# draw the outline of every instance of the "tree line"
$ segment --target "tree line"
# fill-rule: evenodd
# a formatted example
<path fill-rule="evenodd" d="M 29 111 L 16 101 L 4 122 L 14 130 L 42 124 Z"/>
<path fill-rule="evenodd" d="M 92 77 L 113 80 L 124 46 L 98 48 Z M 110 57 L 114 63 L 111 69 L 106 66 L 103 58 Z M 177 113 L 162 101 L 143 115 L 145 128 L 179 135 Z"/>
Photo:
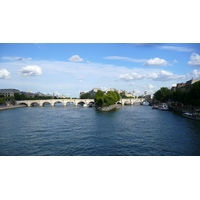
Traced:
<path fill-rule="evenodd" d="M 7 103 L 14 105 L 15 104 L 15 100 L 14 97 L 5 97 L 4 95 L 0 95 L 0 105 L 2 106 L 3 105 L 7 105 Z"/>
<path fill-rule="evenodd" d="M 156 92 L 155 91 L 154 98 L 157 100 L 161 102 L 165 102 L 172 101 L 176 102 L 180 105 L 182 104 L 185 106 L 196 106 L 196 107 L 200 106 L 200 81 L 194 83 L 189 91 L 182 91 L 179 89 L 175 91 L 173 91 L 165 87 L 163 87 Z"/>

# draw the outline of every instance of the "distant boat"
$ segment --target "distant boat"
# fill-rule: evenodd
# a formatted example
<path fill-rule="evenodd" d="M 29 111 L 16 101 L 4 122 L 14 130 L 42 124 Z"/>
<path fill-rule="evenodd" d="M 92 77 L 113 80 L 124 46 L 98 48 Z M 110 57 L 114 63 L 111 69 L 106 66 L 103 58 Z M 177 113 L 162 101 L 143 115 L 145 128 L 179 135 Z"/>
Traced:
<path fill-rule="evenodd" d="M 162 103 L 158 105 L 158 109 L 164 111 L 170 110 L 169 109 L 169 108 L 167 104 L 166 103 Z"/>
<path fill-rule="evenodd" d="M 189 119 L 193 119 L 199 121 L 200 121 L 200 109 L 197 109 L 195 110 L 191 113 L 183 113 L 183 116 L 189 118 Z"/>
<path fill-rule="evenodd" d="M 89 106 L 85 103 L 84 102 L 83 107 L 87 107 Z"/>

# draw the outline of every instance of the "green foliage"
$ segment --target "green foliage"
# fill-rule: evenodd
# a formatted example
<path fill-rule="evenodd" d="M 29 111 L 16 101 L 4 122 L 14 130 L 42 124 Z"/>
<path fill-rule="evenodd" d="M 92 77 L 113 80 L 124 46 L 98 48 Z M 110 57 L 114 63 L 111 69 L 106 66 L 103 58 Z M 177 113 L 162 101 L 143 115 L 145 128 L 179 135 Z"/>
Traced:
<path fill-rule="evenodd" d="M 154 95 L 154 98 L 159 101 L 164 102 L 165 102 L 169 99 L 171 98 L 172 92 L 171 90 L 166 87 L 163 87 L 157 91 Z"/>
<path fill-rule="evenodd" d="M 126 96 L 124 91 L 120 93 L 121 98 L 127 98 L 127 96 Z"/>
<path fill-rule="evenodd" d="M 4 97 L 0 97 L 0 105 L 12 104 L 13 106 L 15 103 L 15 101 L 14 97 L 6 97 L 2 96 Z"/>
<path fill-rule="evenodd" d="M 164 102 L 170 99 L 173 101 L 184 104 L 185 105 L 200 106 L 200 81 L 194 83 L 189 91 L 185 91 L 177 90 L 172 92 L 172 91 L 167 88 L 165 88 L 163 87 L 154 94 L 154 98 L 159 101 Z"/>
<path fill-rule="evenodd" d="M 86 94 L 82 94 L 80 97 L 80 99 L 90 99 L 90 93 L 84 93 Z"/>
<path fill-rule="evenodd" d="M 50 96 L 40 96 L 36 95 L 33 97 L 29 97 L 23 94 L 18 93 L 14 93 L 14 99 L 17 100 L 39 100 L 48 99 L 52 99 L 52 97 Z"/>
<path fill-rule="evenodd" d="M 0 105 L 2 105 L 6 104 L 5 98 L 4 97 L 0 97 Z"/>
<path fill-rule="evenodd" d="M 101 91 L 99 89 L 95 95 L 95 99 L 94 97 L 95 103 L 95 104 L 101 107 L 104 107 L 109 106 L 114 104 L 118 101 L 120 100 L 120 96 L 119 95 L 116 91 L 108 91 L 107 94 L 105 94 Z"/>

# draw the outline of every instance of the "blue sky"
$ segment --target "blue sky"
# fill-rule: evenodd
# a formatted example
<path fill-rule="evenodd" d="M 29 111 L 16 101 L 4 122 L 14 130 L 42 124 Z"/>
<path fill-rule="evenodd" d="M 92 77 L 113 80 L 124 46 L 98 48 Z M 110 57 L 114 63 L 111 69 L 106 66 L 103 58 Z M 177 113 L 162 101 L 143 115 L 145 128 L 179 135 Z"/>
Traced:
<path fill-rule="evenodd" d="M 200 44 L 198 43 L 106 43 L 16 43 L 0 43 L 0 88 L 14 88 L 22 91 L 43 92 L 41 93 L 61 94 L 72 97 L 79 97 L 79 91 L 88 91 L 96 87 L 104 89 L 109 88 L 124 89 L 128 91 L 135 91 L 136 95 L 143 94 L 146 90 L 150 95 L 162 87 L 170 87 L 174 84 L 187 81 L 193 78 L 200 78 Z"/>

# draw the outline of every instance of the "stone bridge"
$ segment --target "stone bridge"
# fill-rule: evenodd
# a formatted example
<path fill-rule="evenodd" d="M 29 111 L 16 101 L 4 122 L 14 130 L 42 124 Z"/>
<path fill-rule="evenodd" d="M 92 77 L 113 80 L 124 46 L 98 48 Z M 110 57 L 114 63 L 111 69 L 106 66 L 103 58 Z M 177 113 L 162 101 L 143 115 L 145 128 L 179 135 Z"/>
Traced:
<path fill-rule="evenodd" d="M 139 98 L 133 99 L 134 98 L 129 98 L 127 99 L 122 99 L 116 103 L 119 103 L 117 104 L 125 105 L 129 104 L 132 105 L 136 103 L 140 103 L 140 104 L 146 101 L 147 100 L 143 98 Z"/>
<path fill-rule="evenodd" d="M 64 105 L 62 106 L 67 106 L 68 103 L 71 103 L 75 105 L 76 107 L 79 104 L 83 105 L 86 104 L 88 104 L 87 105 L 91 103 L 94 104 L 94 99 L 49 99 L 47 100 L 24 100 L 16 101 L 16 104 L 20 105 L 24 105 L 29 106 L 27 107 L 34 106 L 36 104 L 40 106 L 44 106 L 46 104 L 50 104 L 51 106 L 55 106 L 56 103 L 61 103 Z M 142 98 L 140 99 L 133 99 L 129 98 L 131 99 L 122 99 L 116 103 L 119 104 L 124 105 L 128 104 L 132 105 L 136 103 L 141 103 L 145 101 L 146 100 Z"/>
<path fill-rule="evenodd" d="M 50 104 L 51 106 L 55 106 L 56 103 L 61 103 L 65 106 L 67 106 L 68 103 L 71 103 L 75 105 L 76 107 L 79 104 L 86 104 L 88 105 L 90 103 L 94 103 L 94 99 L 49 99 L 47 100 L 24 100 L 16 101 L 16 104 L 20 105 L 24 104 L 23 105 L 29 106 L 27 107 L 34 106 L 36 104 L 40 106 L 44 106 L 46 104 Z"/>

